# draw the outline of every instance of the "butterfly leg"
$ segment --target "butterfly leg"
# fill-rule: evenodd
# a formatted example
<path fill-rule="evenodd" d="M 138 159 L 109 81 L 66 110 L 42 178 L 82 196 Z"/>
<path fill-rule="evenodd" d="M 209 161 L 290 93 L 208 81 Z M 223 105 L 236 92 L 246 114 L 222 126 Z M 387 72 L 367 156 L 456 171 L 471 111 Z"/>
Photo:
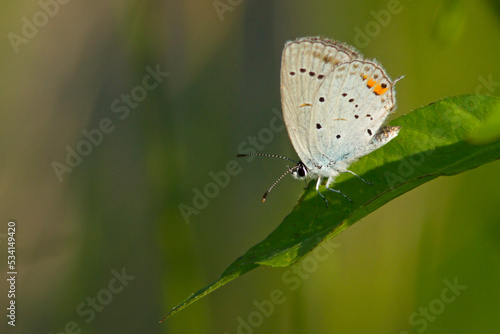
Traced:
<path fill-rule="evenodd" d="M 352 200 L 347 196 L 339 190 L 334 189 L 329 187 L 332 182 L 333 184 L 334 179 L 333 177 L 329 177 L 327 182 L 326 185 L 326 189 L 330 190 L 330 191 L 338 193 L 345 197 L 348 200 L 352 203 Z"/>
<path fill-rule="evenodd" d="M 351 171 L 346 169 L 347 172 L 357 177 L 364 182 L 369 185 L 373 185 L 373 183 L 371 182 L 369 182 L 365 180 L 358 175 Z"/>
<path fill-rule="evenodd" d="M 317 193 L 325 200 L 326 204 L 327 208 L 328 206 L 328 200 L 323 196 L 319 190 L 319 187 L 321 183 L 321 177 L 318 177 L 318 180 L 316 186 Z"/>

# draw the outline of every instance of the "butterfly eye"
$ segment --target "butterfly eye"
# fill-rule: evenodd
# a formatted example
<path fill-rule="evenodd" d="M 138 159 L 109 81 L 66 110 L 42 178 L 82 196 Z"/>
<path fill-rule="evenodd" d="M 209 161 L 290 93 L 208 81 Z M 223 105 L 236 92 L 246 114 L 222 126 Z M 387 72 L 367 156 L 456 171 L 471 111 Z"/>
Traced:
<path fill-rule="evenodd" d="M 304 177 L 306 176 L 306 172 L 305 168 L 301 166 L 302 167 L 299 167 L 297 171 L 297 175 L 300 177 Z"/>

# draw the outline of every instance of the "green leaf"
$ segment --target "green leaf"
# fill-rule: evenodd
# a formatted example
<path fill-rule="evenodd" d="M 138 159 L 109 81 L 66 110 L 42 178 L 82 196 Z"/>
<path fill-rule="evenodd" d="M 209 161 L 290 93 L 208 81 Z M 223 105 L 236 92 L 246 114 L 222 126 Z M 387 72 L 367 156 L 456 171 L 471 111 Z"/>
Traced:
<path fill-rule="evenodd" d="M 500 101 L 497 102 L 492 111 L 488 116 L 486 120 L 475 130 L 473 135 L 469 138 L 469 142 L 475 144 L 485 144 L 490 143 L 496 141 L 500 139 Z"/>
<path fill-rule="evenodd" d="M 329 200 L 330 205 L 326 207 L 324 200 L 316 193 L 315 181 L 311 181 L 292 211 L 276 229 L 264 240 L 253 247 L 235 261 L 225 270 L 217 281 L 193 294 L 173 309 L 162 321 L 228 282 L 261 265 L 276 267 L 290 266 L 300 260 L 321 243 L 330 239 L 348 227 L 386 203 L 412 189 L 441 175 L 454 175 L 500 158 L 500 140 L 481 145 L 475 145 L 467 141 L 479 128 L 499 102 L 500 98 L 477 95 L 469 95 L 448 98 L 418 109 L 391 122 L 390 125 L 397 125 L 402 127 L 397 137 L 385 146 L 366 156 L 351 166 L 351 170 L 375 184 L 370 186 L 348 173 L 343 174 L 338 177 L 334 186 L 352 199 L 354 203 L 349 203 L 345 198 L 323 188 L 322 192 Z"/>

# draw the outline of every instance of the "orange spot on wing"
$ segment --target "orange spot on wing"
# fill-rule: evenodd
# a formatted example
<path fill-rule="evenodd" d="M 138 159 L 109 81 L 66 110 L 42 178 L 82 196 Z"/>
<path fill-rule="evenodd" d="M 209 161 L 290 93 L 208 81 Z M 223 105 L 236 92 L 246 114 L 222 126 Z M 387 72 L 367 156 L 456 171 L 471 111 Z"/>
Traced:
<path fill-rule="evenodd" d="M 368 76 L 365 74 L 363 74 L 362 77 L 363 80 L 366 80 Z"/>
<path fill-rule="evenodd" d="M 371 78 L 370 78 L 367 83 L 367 86 L 370 88 L 372 88 L 377 82 Z"/>
<path fill-rule="evenodd" d="M 381 85 L 376 85 L 374 89 L 374 93 L 378 95 L 383 95 L 388 89 L 388 87 L 383 88 Z"/>

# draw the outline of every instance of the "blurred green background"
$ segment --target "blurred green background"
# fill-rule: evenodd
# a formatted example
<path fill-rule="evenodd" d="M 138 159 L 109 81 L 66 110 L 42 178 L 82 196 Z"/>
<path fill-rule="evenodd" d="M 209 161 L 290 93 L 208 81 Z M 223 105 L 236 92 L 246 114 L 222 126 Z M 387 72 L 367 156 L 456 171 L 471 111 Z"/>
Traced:
<path fill-rule="evenodd" d="M 392 78 L 406 75 L 397 85 L 398 108 L 392 118 L 447 96 L 474 93 L 500 95 L 500 2 L 483 0 L 445 1 L 264 1 L 214 0 L 202 1 L 40 1 L 2 3 L 0 26 L 4 37 L 1 45 L 0 182 L 1 196 L 0 269 L 7 273 L 6 232 L 9 219 L 17 222 L 17 327 L 6 325 L 7 282 L 0 280 L 1 333 L 208 333 L 498 333 L 500 329 L 500 256 L 499 161 L 453 177 L 442 177 L 396 199 L 332 240 L 336 250 L 305 277 L 294 291 L 283 277 L 291 268 L 259 268 L 238 279 L 159 325 L 158 321 L 183 298 L 215 280 L 232 261 L 270 233 L 291 210 L 304 184 L 287 177 L 261 204 L 262 194 L 285 169 L 286 162 L 270 159 L 238 160 L 239 172 L 195 213 L 184 220 L 178 205 L 193 206 L 194 193 L 213 181 L 210 173 L 224 172 L 240 146 L 270 126 L 274 109 L 280 110 L 279 75 L 282 47 L 286 41 L 303 36 L 324 35 L 356 46 L 366 57 L 379 60 Z M 261 146 L 262 152 L 297 157 L 285 131 L 280 131 Z M 267 314 L 255 305 L 270 299 L 273 290 L 282 290 L 284 301 Z M 68 148 L 87 153 L 70 169 L 54 171 L 54 164 L 67 165 Z M 452 302 L 442 302 L 452 296 L 446 282 L 462 286 Z M 92 134 L 96 145 L 85 146 L 85 130 Z M 150 71 L 169 72 L 153 81 Z M 130 276 L 122 282 L 113 278 L 123 271 Z M 101 138 L 95 133 L 99 127 L 106 129 Z"/>

